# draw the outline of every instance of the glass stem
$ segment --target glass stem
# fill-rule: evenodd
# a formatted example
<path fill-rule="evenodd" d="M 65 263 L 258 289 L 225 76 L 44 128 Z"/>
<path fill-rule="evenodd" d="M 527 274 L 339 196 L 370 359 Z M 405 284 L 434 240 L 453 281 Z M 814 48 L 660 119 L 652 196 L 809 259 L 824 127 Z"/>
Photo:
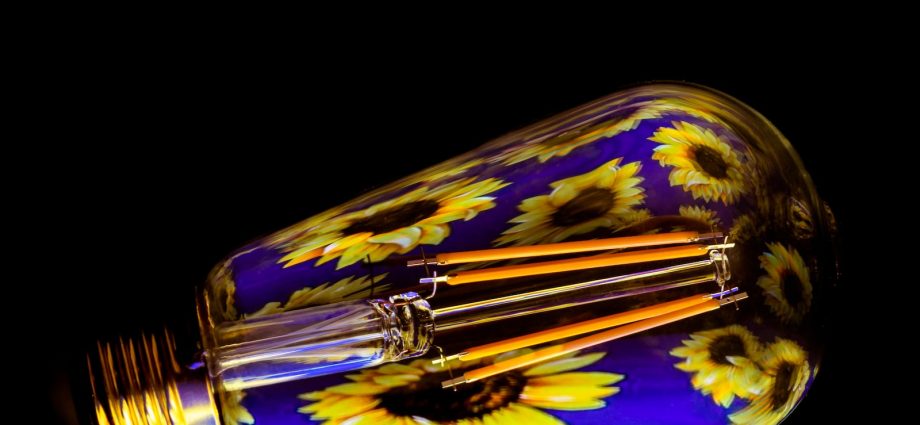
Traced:
<path fill-rule="evenodd" d="M 216 346 L 206 352 L 211 375 L 219 380 L 225 390 L 232 391 L 363 368 L 386 362 L 396 361 L 420 355 L 427 351 L 432 339 L 433 325 L 431 311 L 427 302 L 415 293 L 410 292 L 390 297 L 386 300 L 378 299 L 338 303 L 226 323 L 217 327 L 214 333 Z"/>

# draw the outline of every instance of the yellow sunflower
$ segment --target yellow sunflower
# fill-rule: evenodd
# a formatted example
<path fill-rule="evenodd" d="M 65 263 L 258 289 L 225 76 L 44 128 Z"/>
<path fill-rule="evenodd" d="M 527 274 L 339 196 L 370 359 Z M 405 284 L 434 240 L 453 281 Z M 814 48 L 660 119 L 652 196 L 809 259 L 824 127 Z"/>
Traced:
<path fill-rule="evenodd" d="M 810 209 L 806 203 L 796 198 L 791 198 L 790 216 L 788 221 L 791 224 L 793 236 L 801 240 L 811 239 L 814 235 L 814 221 Z"/>
<path fill-rule="evenodd" d="M 733 204 L 745 190 L 742 166 L 738 154 L 712 130 L 685 122 L 672 122 L 673 128 L 660 127 L 649 140 L 662 144 L 654 149 L 652 159 L 659 161 L 660 165 L 674 167 L 669 176 L 671 186 L 681 185 L 685 191 L 690 191 L 695 199 L 702 198 L 708 201 L 719 200 L 726 204 Z"/>
<path fill-rule="evenodd" d="M 800 254 L 793 248 L 787 248 L 777 243 L 768 243 L 766 247 L 770 250 L 759 257 L 761 268 L 765 270 L 767 274 L 760 277 L 756 284 L 762 288 L 768 306 L 784 323 L 799 323 L 810 309 L 813 289 L 810 280 L 808 270 Z"/>
<path fill-rule="evenodd" d="M 626 224 L 628 220 L 640 219 L 633 208 L 642 203 L 645 197 L 643 188 L 637 186 L 644 178 L 636 176 L 641 168 L 639 161 L 620 166 L 621 158 L 617 158 L 588 173 L 556 181 L 549 185 L 554 189 L 550 194 L 537 196 L 526 199 L 519 204 L 518 209 L 523 213 L 508 222 L 517 224 L 506 231 L 494 242 L 498 244 L 531 245 L 537 243 L 560 242 L 570 237 L 587 233 L 600 228 L 609 228 Z"/>
<path fill-rule="evenodd" d="M 391 200 L 381 202 L 365 209 L 332 217 L 317 223 L 291 240 L 282 245 L 282 250 L 288 253 L 278 261 L 288 267 L 316 258 L 316 266 L 338 258 L 337 270 L 369 257 L 371 261 L 380 261 L 394 253 L 406 254 L 420 244 L 437 245 L 450 234 L 449 222 L 459 220 L 470 220 L 481 212 L 494 207 L 494 197 L 484 196 L 511 184 L 497 179 L 487 179 L 473 183 L 475 179 L 468 178 L 434 188 L 422 187 Z"/>
<path fill-rule="evenodd" d="M 526 423 L 532 425 L 550 424 L 561 425 L 562 421 L 540 409 L 573 410 L 590 410 L 603 408 L 606 404 L 603 398 L 616 394 L 620 388 L 611 385 L 622 380 L 624 375 L 604 372 L 574 372 L 601 359 L 605 352 L 561 357 L 526 369 L 510 372 L 458 387 L 457 391 L 441 389 L 441 381 L 451 377 L 446 368 L 432 365 L 430 360 L 416 360 L 408 364 L 391 364 L 347 376 L 352 382 L 329 387 L 323 390 L 299 395 L 301 399 L 312 402 L 297 411 L 310 415 L 311 420 L 322 421 L 326 424 L 430 424 L 447 423 L 461 425 L 500 423 Z M 451 362 L 454 376 L 467 368 L 478 366 L 481 362 L 468 362 L 459 367 L 460 362 Z M 494 361 L 509 357 L 501 356 Z"/>
<path fill-rule="evenodd" d="M 686 359 L 674 366 L 681 370 L 694 373 L 691 383 L 695 389 L 699 390 L 705 395 L 711 394 L 714 401 L 724 407 L 728 407 L 736 396 L 748 398 L 762 393 L 767 383 L 755 362 L 760 355 L 760 345 L 755 336 L 739 324 L 727 327 L 699 332 L 690 335 L 691 339 L 683 341 L 683 345 L 670 351 L 671 355 Z"/>
<path fill-rule="evenodd" d="M 208 279 L 208 285 L 207 294 L 212 315 L 221 320 L 235 320 L 239 317 L 235 305 L 235 294 L 236 286 L 232 276 L 231 264 L 231 260 L 227 260 L 212 270 Z"/>
<path fill-rule="evenodd" d="M 652 217 L 650 210 L 646 209 L 632 209 L 621 216 L 623 226 L 629 226 L 641 223 L 651 219 Z"/>
<path fill-rule="evenodd" d="M 633 130 L 645 119 L 659 118 L 661 108 L 653 102 L 643 102 L 631 105 L 627 105 L 616 111 L 608 118 L 588 124 L 583 124 L 562 132 L 552 133 L 527 141 L 522 144 L 500 154 L 492 160 L 507 165 L 513 165 L 535 157 L 542 163 L 554 157 L 561 157 L 580 147 L 594 142 L 601 139 L 613 137 L 623 132 Z"/>
<path fill-rule="evenodd" d="M 314 287 L 306 287 L 294 292 L 283 305 L 279 302 L 269 302 L 258 311 L 245 315 L 248 318 L 256 317 L 279 313 L 309 306 L 330 304 L 336 302 L 367 298 L 371 295 L 371 281 L 370 276 L 364 276 L 357 278 L 350 276 L 332 283 L 328 282 Z M 389 285 L 381 285 L 380 282 L 386 278 L 387 273 L 383 273 L 374 277 L 374 290 L 378 293 L 389 289 Z"/>
<path fill-rule="evenodd" d="M 712 228 L 718 228 L 721 220 L 718 216 L 716 212 L 704 207 L 694 206 L 679 206 L 679 215 L 683 217 L 689 218 L 709 226 Z"/>
<path fill-rule="evenodd" d="M 270 235 L 261 241 L 262 244 L 271 246 L 284 245 L 295 239 L 301 238 L 319 225 L 341 214 L 349 205 L 353 205 L 372 198 L 382 191 L 410 186 L 419 183 L 429 184 L 440 182 L 449 178 L 461 176 L 469 170 L 486 162 L 481 157 L 468 160 L 462 160 L 454 159 L 443 162 L 410 176 L 387 187 L 362 196 L 347 203 L 325 211 Z"/>
<path fill-rule="evenodd" d="M 241 391 L 230 391 L 224 392 L 220 392 L 222 417 L 223 421 L 221 423 L 225 425 L 254 424 L 255 420 L 248 410 L 241 404 L 242 399 L 245 397 L 246 393 Z"/>
<path fill-rule="evenodd" d="M 777 424 L 789 414 L 803 395 L 810 373 L 807 355 L 799 345 L 792 341 L 778 338 L 776 342 L 769 346 L 764 352 L 759 362 L 769 383 L 765 391 L 753 399 L 747 407 L 729 415 L 731 422 L 736 424 L 755 425 L 770 425 Z"/>

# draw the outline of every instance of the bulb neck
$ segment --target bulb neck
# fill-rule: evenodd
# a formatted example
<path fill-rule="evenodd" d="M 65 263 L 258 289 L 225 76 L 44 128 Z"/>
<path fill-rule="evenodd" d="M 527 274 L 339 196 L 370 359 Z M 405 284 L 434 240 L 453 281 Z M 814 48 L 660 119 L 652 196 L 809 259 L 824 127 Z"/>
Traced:
<path fill-rule="evenodd" d="M 419 356 L 427 352 L 433 339 L 434 329 L 432 312 L 428 303 L 416 293 L 408 292 L 383 299 L 363 300 L 319 306 L 270 315 L 250 317 L 238 321 L 222 323 L 213 330 L 213 345 L 206 350 L 209 371 L 222 390 L 233 391 L 358 369 Z"/>
<path fill-rule="evenodd" d="M 97 342 L 96 349 L 87 355 L 88 365 L 96 422 L 101 425 L 119 425 L 123 424 L 142 425 L 165 424 L 220 425 L 218 409 L 210 381 L 204 368 L 190 369 L 178 363 L 175 340 L 168 330 L 156 334 L 143 334 L 138 337 L 125 339 L 121 338 L 116 342 Z"/>
<path fill-rule="evenodd" d="M 433 312 L 427 301 L 414 292 L 410 292 L 390 297 L 388 300 L 375 300 L 368 302 L 378 313 L 382 319 L 381 332 L 385 340 L 384 345 L 385 357 L 396 360 L 420 356 L 426 353 L 430 347 L 434 336 Z"/>

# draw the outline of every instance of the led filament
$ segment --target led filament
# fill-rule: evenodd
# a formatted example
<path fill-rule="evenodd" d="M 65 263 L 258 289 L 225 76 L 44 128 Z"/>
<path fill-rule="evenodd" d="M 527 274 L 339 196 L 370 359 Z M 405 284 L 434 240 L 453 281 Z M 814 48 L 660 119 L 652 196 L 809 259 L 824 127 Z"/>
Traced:
<path fill-rule="evenodd" d="M 547 329 L 463 349 L 435 362 L 451 359 L 467 361 L 589 334 L 484 368 L 471 371 L 443 385 L 455 386 L 704 313 L 746 298 L 747 294 L 724 288 L 731 275 L 726 250 L 734 247 L 720 233 L 677 232 L 660 234 L 512 248 L 449 253 L 408 261 L 407 267 L 421 265 L 433 275 L 418 279 L 421 286 L 431 286 L 427 299 L 412 291 L 381 299 L 333 304 L 280 314 L 247 319 L 218 326 L 213 335 L 215 348 L 208 351 L 211 372 L 231 391 L 356 369 L 384 362 L 425 355 L 433 344 L 445 346 L 441 334 L 496 322 L 620 299 L 715 282 L 719 291 L 702 292 L 692 296 Z M 492 285 L 494 281 L 547 278 L 553 283 L 559 275 L 592 269 L 611 270 L 612 276 L 521 291 L 513 291 L 506 295 L 492 296 L 493 291 L 470 290 L 476 300 L 434 308 L 428 302 L 437 304 L 438 284 L 450 287 Z M 438 276 L 427 266 L 524 259 L 541 261 L 451 272 Z M 669 264 L 618 274 L 618 267 L 665 263 Z M 570 258 L 543 260 L 539 257 L 557 256 L 579 254 Z"/>

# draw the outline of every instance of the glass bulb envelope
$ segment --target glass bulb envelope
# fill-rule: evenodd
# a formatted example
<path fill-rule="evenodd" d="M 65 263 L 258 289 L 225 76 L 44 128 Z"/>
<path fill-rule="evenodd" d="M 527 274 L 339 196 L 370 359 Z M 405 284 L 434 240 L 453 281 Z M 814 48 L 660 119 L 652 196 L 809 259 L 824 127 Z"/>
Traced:
<path fill-rule="evenodd" d="M 834 222 L 789 143 L 763 116 L 729 96 L 694 85 L 660 84 L 632 88 L 540 122 L 255 241 L 231 254 L 214 269 L 200 296 L 201 352 L 195 367 L 178 360 L 176 397 L 165 396 L 164 412 L 184 408 L 182 378 L 194 370 L 201 385 L 188 387 L 224 424 L 353 423 L 610 423 L 641 424 L 778 423 L 792 411 L 815 378 L 822 352 L 827 293 L 835 281 Z M 114 423 L 118 412 L 102 403 L 100 416 Z"/>

